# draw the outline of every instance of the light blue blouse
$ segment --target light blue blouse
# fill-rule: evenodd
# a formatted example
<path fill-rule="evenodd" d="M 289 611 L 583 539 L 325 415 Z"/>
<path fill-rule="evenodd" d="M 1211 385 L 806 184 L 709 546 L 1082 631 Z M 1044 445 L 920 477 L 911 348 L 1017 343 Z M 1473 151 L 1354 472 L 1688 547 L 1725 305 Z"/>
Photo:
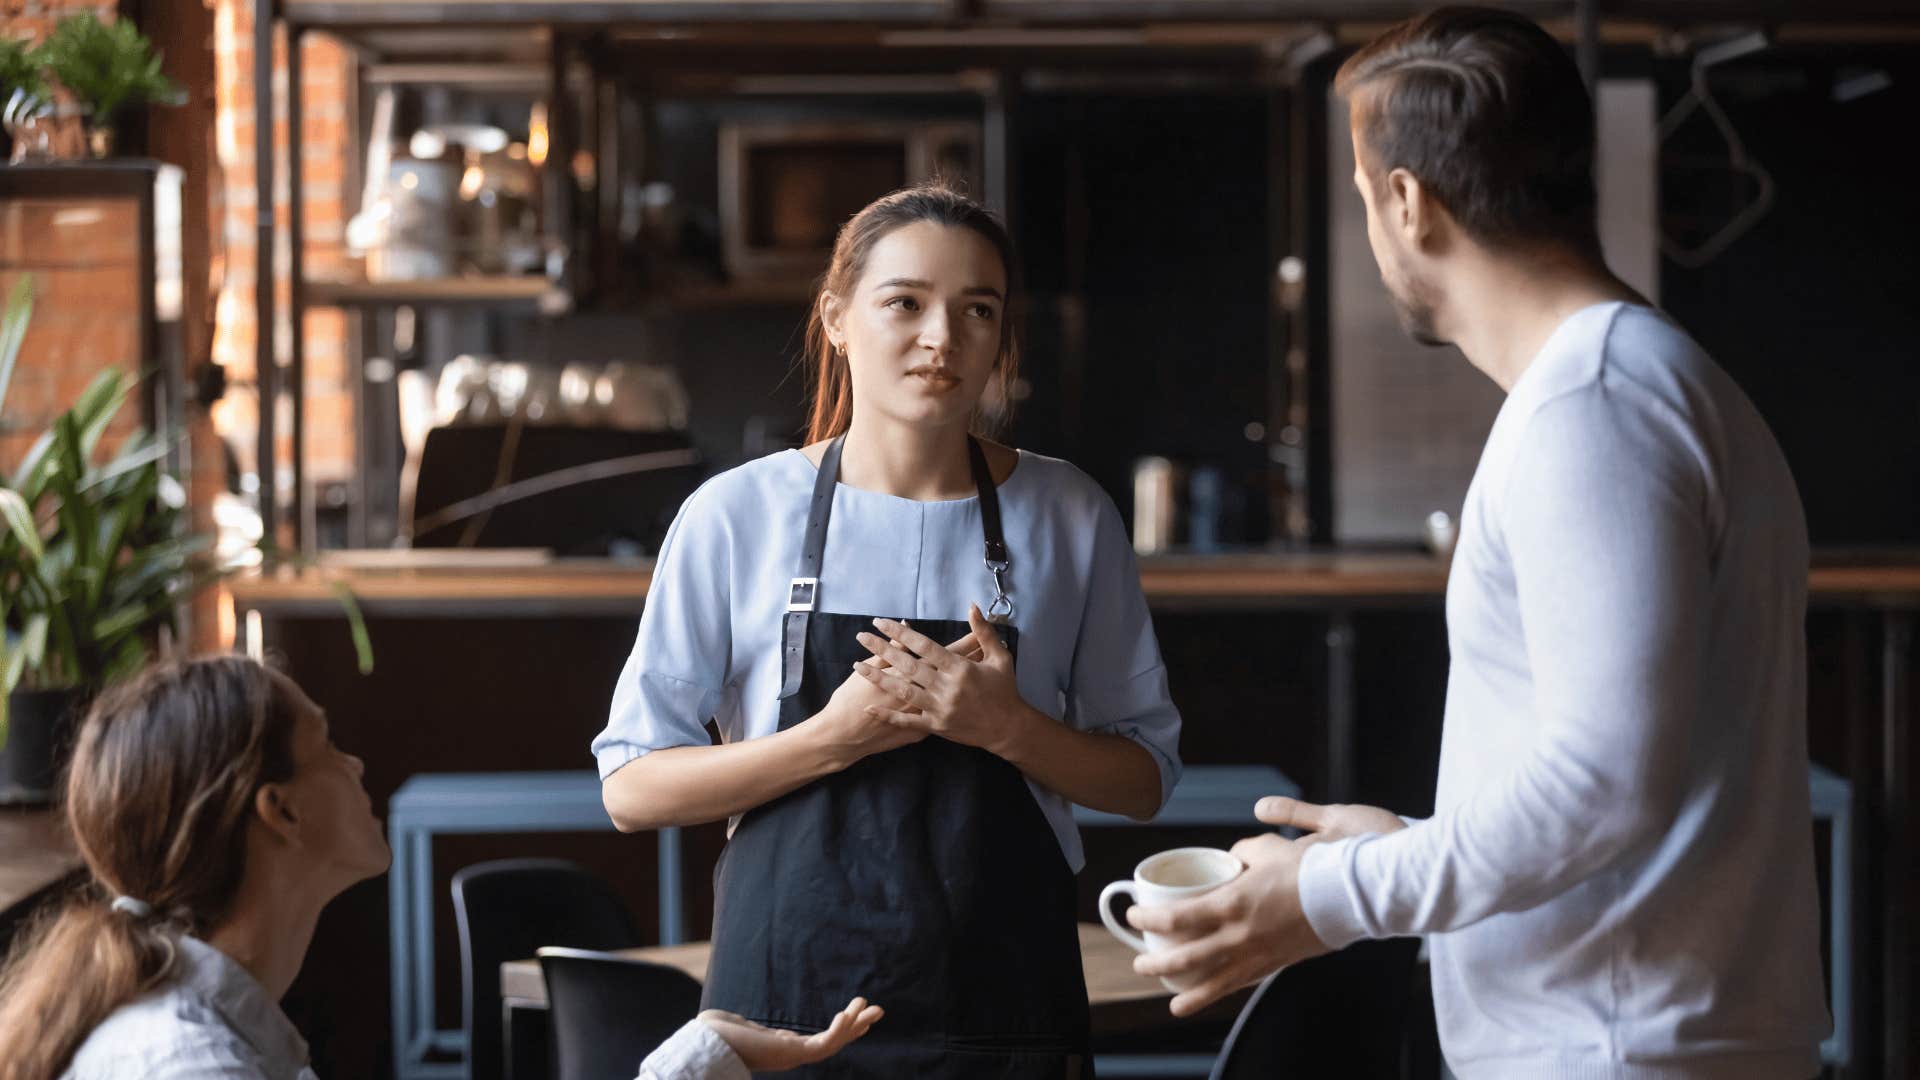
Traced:
<path fill-rule="evenodd" d="M 308 1046 L 275 1002 L 245 968 L 212 945 L 184 934 L 175 937 L 177 952 L 168 979 L 157 988 L 111 1013 L 80 1046 L 60 1080 L 315 1080 L 308 1063 Z"/>
<path fill-rule="evenodd" d="M 711 717 L 728 743 L 778 731 L 781 627 L 817 470 L 798 450 L 788 450 L 752 461 L 708 480 L 684 503 L 661 548 L 635 645 L 613 695 L 609 724 L 591 743 L 602 778 L 651 750 L 709 743 L 702 724 Z M 1093 480 L 1068 462 L 1022 451 L 1016 467 L 999 488 L 1003 532 L 1012 562 L 1007 590 L 1017 606 L 1017 681 L 1022 698 L 1037 710 L 1078 730 L 1119 734 L 1148 748 L 1160 768 L 1162 804 L 1178 779 L 1180 717 L 1169 696 L 1165 670 L 1139 582 L 1136 560 L 1117 509 Z M 836 488 L 818 594 L 819 611 L 965 621 L 969 602 L 986 608 L 994 586 L 983 560 L 979 499 L 918 501 L 841 485 Z M 1085 860 L 1067 800 L 1029 781 L 1029 786 L 1075 872 Z"/>

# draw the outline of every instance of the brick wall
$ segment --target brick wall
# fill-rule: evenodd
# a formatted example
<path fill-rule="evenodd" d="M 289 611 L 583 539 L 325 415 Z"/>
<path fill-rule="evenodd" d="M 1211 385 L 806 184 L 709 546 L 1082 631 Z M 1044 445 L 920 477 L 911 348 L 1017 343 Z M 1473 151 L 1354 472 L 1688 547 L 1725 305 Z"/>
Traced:
<path fill-rule="evenodd" d="M 103 20 L 110 20 L 115 17 L 118 7 L 117 3 L 94 0 L 0 0 L 0 31 L 13 38 L 28 38 L 35 41 L 42 40 L 55 23 L 64 16 L 91 9 Z"/>
<path fill-rule="evenodd" d="M 11 201 L 0 207 L 0 295 L 10 295 L 20 277 L 29 273 L 34 279 L 35 309 L 0 419 L 0 472 L 10 473 L 30 445 L 100 372 L 113 367 L 132 373 L 139 367 L 138 262 L 132 242 L 138 210 L 131 202 L 110 203 L 51 198 Z M 109 433 L 109 440 L 129 432 L 141 420 L 138 408 L 128 405 Z"/>
<path fill-rule="evenodd" d="M 223 284 L 218 295 L 213 355 L 233 380 L 253 381 L 255 370 L 255 212 L 256 202 L 253 4 L 245 0 L 214 0 L 218 154 L 224 178 L 215 214 Z M 345 163 L 350 149 L 348 130 L 350 56 L 333 40 L 309 35 L 302 50 L 303 223 L 308 277 L 338 276 L 344 259 Z M 315 310 L 307 314 L 305 342 L 309 478 L 326 479 L 346 476 L 353 462 L 352 419 L 345 350 L 348 321 L 338 310 Z M 285 99 L 285 37 L 277 35 L 274 56 L 276 103 L 275 145 L 276 353 L 283 364 L 290 355 L 289 209 L 286 182 L 288 162 Z M 234 440 L 244 468 L 253 470 L 257 398 L 235 393 L 216 411 L 216 424 Z M 282 469 L 291 459 L 290 414 L 278 416 Z"/>
<path fill-rule="evenodd" d="M 39 199 L 0 206 L 0 297 L 8 296 L 23 272 L 35 277 L 36 308 L 0 418 L 0 473 L 9 473 L 32 443 L 100 371 L 114 366 L 133 372 L 137 367 L 138 320 L 133 289 L 139 273 L 132 244 L 134 208 L 56 199 Z M 115 5 L 54 0 L 0 0 L 0 36 L 38 41 L 65 15 L 88 9 L 111 19 Z M 139 422 L 138 410 L 128 406 L 115 434 L 123 434 Z"/>
<path fill-rule="evenodd" d="M 214 7 L 216 146 L 222 177 L 209 193 L 214 231 L 210 264 L 217 301 L 212 354 L 236 383 L 252 383 L 255 370 L 255 298 L 253 27 L 251 0 L 204 0 Z M 103 365 L 134 366 L 131 298 L 109 291 L 110 266 L 41 274 L 40 300 L 0 428 L 0 469 L 6 468 Z M 344 230 L 344 163 L 348 152 L 349 56 L 333 41 L 311 37 L 303 46 L 303 177 L 309 274 L 320 276 L 340 273 Z M 312 311 L 306 320 L 309 475 L 320 479 L 342 476 L 352 467 L 352 421 L 345 360 L 346 319 L 339 311 Z M 285 39 L 276 47 L 278 110 L 275 217 L 280 264 L 276 282 L 277 343 L 283 363 L 290 349 L 286 247 L 290 214 L 286 200 Z M 39 41 L 58 19 L 77 10 L 92 9 L 104 19 L 114 18 L 117 5 L 57 0 L 0 0 L 0 34 Z M 48 227 L 54 216 L 22 209 L 0 221 L 0 253 L 56 251 L 79 235 L 70 221 L 58 235 Z M 244 469 L 253 470 L 257 407 L 252 394 L 233 392 L 215 409 L 215 426 L 233 445 Z M 0 286 L 9 286 L 16 271 L 11 258 L 0 260 Z M 289 417 L 282 416 L 281 461 L 290 460 Z M 88 236 L 112 230 L 89 226 Z M 82 307 L 101 318 L 82 317 Z"/>

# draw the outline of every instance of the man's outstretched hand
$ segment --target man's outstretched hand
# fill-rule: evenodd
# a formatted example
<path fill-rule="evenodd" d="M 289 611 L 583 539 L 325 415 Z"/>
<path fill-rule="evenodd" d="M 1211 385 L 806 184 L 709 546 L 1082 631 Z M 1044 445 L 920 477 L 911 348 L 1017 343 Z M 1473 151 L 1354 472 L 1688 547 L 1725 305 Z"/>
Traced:
<path fill-rule="evenodd" d="M 1309 834 L 1308 839 L 1330 841 L 1360 835 L 1389 833 L 1404 828 L 1406 823 L 1397 815 L 1382 808 L 1356 804 L 1319 805 L 1284 796 L 1271 796 L 1259 800 L 1254 809 L 1257 819 L 1269 825 L 1293 827 Z"/>

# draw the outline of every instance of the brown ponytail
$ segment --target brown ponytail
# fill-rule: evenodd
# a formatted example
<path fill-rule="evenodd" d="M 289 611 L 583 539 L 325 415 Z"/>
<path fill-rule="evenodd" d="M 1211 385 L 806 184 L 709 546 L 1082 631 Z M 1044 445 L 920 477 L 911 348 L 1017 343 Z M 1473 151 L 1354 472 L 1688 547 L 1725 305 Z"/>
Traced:
<path fill-rule="evenodd" d="M 227 917 L 243 876 L 247 825 L 258 788 L 291 777 L 295 707 L 267 669 L 245 657 L 225 656 L 163 663 L 101 696 L 82 725 L 68 772 L 64 813 L 93 880 L 22 935 L 0 978 L 0 1080 L 52 1080 L 64 1071 L 85 1037 L 116 1009 L 163 982 L 171 973 L 177 932 L 203 935 Z M 153 910 L 137 915 L 109 907 L 115 896 L 135 897 Z"/>
<path fill-rule="evenodd" d="M 883 237 L 904 226 L 924 222 L 971 230 L 993 244 L 1007 275 L 1009 300 L 1018 295 L 1013 244 L 1005 227 L 991 211 L 937 180 L 887 194 L 864 208 L 839 229 L 829 266 L 816 293 L 806 332 L 805 361 L 813 368 L 807 443 L 838 437 L 849 428 L 853 411 L 851 378 L 845 357 L 835 353 L 824 323 L 824 302 L 829 295 L 847 298 L 861 276 L 873 246 Z M 979 434 L 990 434 L 1010 420 L 1013 400 L 1012 389 L 1018 374 L 1018 352 L 1010 313 L 1004 318 L 994 383 L 990 384 L 983 407 L 976 411 L 974 427 Z"/>

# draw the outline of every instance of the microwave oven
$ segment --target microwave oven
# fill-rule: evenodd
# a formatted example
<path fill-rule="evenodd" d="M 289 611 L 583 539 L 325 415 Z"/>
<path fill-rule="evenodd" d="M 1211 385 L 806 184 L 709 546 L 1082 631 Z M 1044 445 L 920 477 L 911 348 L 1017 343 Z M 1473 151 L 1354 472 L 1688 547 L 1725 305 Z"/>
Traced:
<path fill-rule="evenodd" d="M 729 277 L 744 282 L 802 284 L 825 272 L 839 227 L 868 203 L 893 190 L 938 177 L 977 197 L 980 193 L 981 127 L 976 121 L 940 120 L 725 124 L 719 129 L 719 212 L 723 257 Z"/>

